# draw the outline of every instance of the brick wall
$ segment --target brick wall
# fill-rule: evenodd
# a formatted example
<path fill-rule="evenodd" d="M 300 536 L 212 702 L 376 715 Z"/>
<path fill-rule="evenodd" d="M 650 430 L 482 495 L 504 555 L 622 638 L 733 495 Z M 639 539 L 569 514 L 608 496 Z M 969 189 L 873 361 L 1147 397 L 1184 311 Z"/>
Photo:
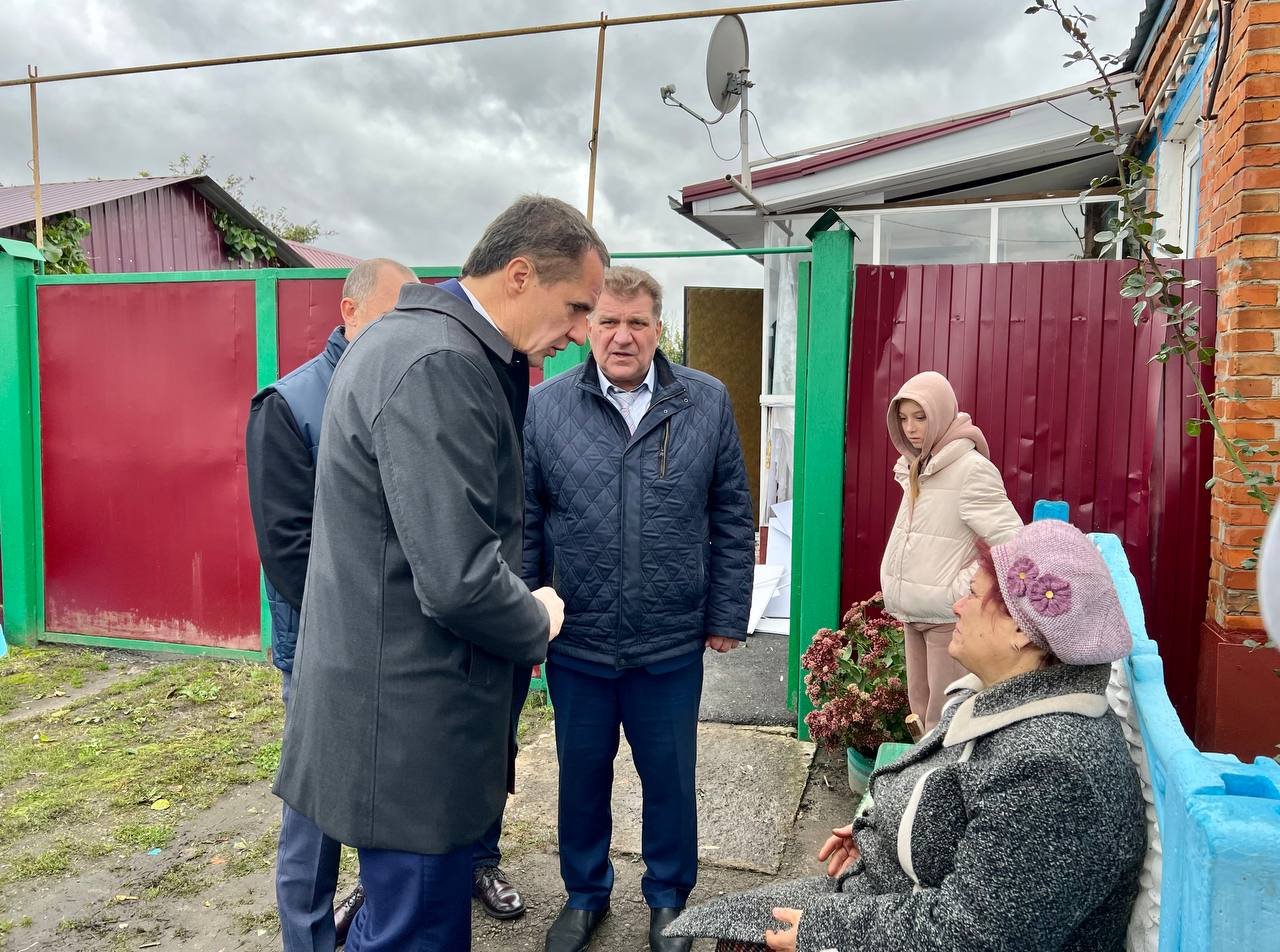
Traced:
<path fill-rule="evenodd" d="M 1240 392 L 1247 402 L 1219 401 L 1216 408 L 1230 436 L 1262 442 L 1278 450 L 1277 425 L 1280 420 L 1280 299 L 1280 247 L 1280 2 L 1248 0 L 1235 4 L 1228 55 L 1217 95 L 1218 118 L 1204 125 L 1200 255 L 1216 257 L 1219 268 L 1219 353 L 1216 370 L 1220 389 Z M 1262 627 L 1257 609 L 1255 573 L 1240 568 L 1260 538 L 1264 517 L 1255 500 L 1246 495 L 1241 478 L 1218 443 L 1212 516 L 1213 558 L 1208 611 L 1209 619 L 1230 632 L 1256 631 Z M 1255 468 L 1275 473 L 1275 462 L 1254 462 Z"/>

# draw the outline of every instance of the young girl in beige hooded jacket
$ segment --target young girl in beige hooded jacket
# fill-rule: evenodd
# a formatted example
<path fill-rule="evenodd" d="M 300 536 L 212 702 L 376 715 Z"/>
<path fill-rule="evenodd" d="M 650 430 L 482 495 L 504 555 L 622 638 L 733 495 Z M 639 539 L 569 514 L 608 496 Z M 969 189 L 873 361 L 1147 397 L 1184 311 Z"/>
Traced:
<path fill-rule="evenodd" d="M 887 423 L 892 442 L 901 454 L 893 472 L 904 494 L 881 565 L 881 583 L 887 612 L 904 624 L 908 696 L 911 710 L 929 731 L 939 721 L 946 686 L 968 673 L 947 653 L 955 620 L 951 605 L 966 594 L 976 566 L 975 540 L 980 537 L 993 546 L 1007 541 L 1023 526 L 1008 498 L 1000 473 L 990 460 L 987 441 L 968 414 L 959 412 L 955 392 L 945 376 L 929 370 L 908 380 L 888 406 Z"/>

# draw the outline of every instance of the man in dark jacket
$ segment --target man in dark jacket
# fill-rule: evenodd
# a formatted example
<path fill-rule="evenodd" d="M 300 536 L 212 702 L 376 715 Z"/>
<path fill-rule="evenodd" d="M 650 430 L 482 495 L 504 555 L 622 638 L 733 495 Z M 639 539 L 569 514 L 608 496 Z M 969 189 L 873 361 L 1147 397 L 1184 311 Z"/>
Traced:
<path fill-rule="evenodd" d="M 332 331 L 322 352 L 257 394 L 251 402 L 246 437 L 246 457 L 250 505 L 271 615 L 273 663 L 282 671 L 284 700 L 287 706 L 311 537 L 316 460 L 325 399 L 336 364 L 349 343 L 370 323 L 394 307 L 401 285 L 418 281 L 411 269 L 388 259 L 371 259 L 354 266 L 344 283 L 339 308 L 343 323 Z M 283 809 L 277 856 L 276 889 L 283 944 L 286 952 L 330 952 L 345 940 L 346 931 L 364 896 L 359 886 L 334 911 L 332 906 L 337 880 L 341 845 L 286 804 Z"/>
<path fill-rule="evenodd" d="M 605 272 L 605 289 L 590 322 L 591 356 L 583 366 L 547 381 L 533 391 L 526 421 L 525 581 L 532 587 L 550 582 L 566 601 L 566 625 L 550 649 L 546 671 L 555 717 L 559 767 L 559 853 L 568 901 L 546 936 L 547 952 L 579 952 L 608 912 L 614 873 L 608 857 L 611 834 L 610 798 L 620 725 L 625 731 L 644 790 L 642 850 L 647 869 L 641 888 L 651 911 L 649 941 L 652 950 L 687 950 L 689 940 L 663 938 L 660 931 L 682 910 L 697 875 L 695 759 L 704 648 L 725 652 L 745 641 L 752 581 L 754 528 L 741 445 L 726 387 L 705 373 L 670 364 L 656 348 L 661 332 L 661 288 L 650 274 L 622 266 Z"/>
<path fill-rule="evenodd" d="M 334 375 L 326 405 L 316 480 L 315 519 L 277 794 L 334 838 L 357 847 L 366 899 L 347 940 L 349 952 L 400 950 L 459 952 L 469 949 L 473 844 L 500 816 L 512 774 L 511 720 L 514 671 L 540 662 L 563 620 L 563 603 L 549 587 L 530 592 L 517 573 L 522 551 L 522 459 L 514 412 L 523 396 L 512 368 L 519 350 L 535 363 L 585 336 L 586 319 L 599 297 L 608 252 L 582 214 L 557 200 L 531 196 L 519 200 L 492 223 L 466 261 L 460 285 L 403 287 L 397 306 L 350 345 Z"/>

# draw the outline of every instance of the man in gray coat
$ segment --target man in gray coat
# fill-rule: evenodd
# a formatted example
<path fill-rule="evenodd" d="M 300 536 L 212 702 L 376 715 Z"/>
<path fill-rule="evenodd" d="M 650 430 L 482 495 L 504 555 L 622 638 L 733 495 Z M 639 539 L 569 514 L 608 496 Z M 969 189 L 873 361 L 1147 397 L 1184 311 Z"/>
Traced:
<path fill-rule="evenodd" d="M 513 772 L 511 734 L 513 670 L 541 662 L 563 619 L 563 604 L 549 587 L 530 592 L 521 580 L 523 481 L 518 413 L 523 414 L 528 375 L 518 351 L 533 363 L 585 337 L 586 319 L 601 292 L 608 251 L 581 214 L 558 200 L 527 195 L 491 222 L 453 287 L 405 286 L 395 309 L 353 342 L 335 371 L 325 409 L 317 472 L 314 527 L 276 794 L 334 838 L 358 848 L 366 900 L 346 941 L 349 952 L 409 949 L 460 952 L 469 948 L 472 845 L 499 817 Z"/>

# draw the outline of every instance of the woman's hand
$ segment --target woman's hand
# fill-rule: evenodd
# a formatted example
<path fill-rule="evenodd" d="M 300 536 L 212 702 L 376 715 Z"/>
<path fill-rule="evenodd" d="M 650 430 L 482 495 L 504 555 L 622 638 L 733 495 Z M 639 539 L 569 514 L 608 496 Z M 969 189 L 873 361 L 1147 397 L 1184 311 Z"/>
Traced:
<path fill-rule="evenodd" d="M 853 824 L 833 830 L 833 834 L 820 849 L 817 855 L 819 861 L 828 860 L 827 873 L 832 879 L 841 873 L 859 857 L 860 853 L 852 835 Z"/>
<path fill-rule="evenodd" d="M 780 929 L 766 930 L 765 935 L 766 946 L 770 949 L 779 952 L 795 952 L 797 940 L 798 927 L 802 914 L 801 910 L 789 908 L 777 907 L 772 910 L 773 917 L 784 924 Z"/>

